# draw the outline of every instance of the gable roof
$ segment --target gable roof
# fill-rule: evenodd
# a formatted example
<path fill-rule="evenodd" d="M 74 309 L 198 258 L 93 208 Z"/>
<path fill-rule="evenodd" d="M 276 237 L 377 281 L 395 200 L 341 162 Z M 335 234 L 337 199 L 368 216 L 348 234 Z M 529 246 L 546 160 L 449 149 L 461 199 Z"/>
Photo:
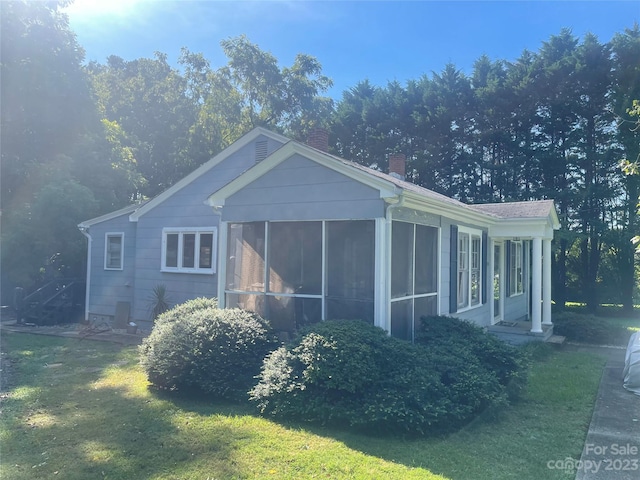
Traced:
<path fill-rule="evenodd" d="M 448 217 L 454 220 L 469 222 L 476 225 L 479 221 L 487 225 L 506 222 L 525 222 L 538 224 L 545 223 L 553 229 L 558 229 L 560 224 L 553 200 L 496 203 L 469 205 L 444 195 L 385 173 L 339 157 L 306 145 L 260 127 L 258 127 L 243 136 L 203 165 L 157 196 L 145 203 L 129 206 L 119 210 L 81 223 L 79 227 L 84 228 L 128 213 L 130 221 L 136 222 L 139 218 L 213 168 L 231 155 L 252 142 L 261 135 L 282 143 L 281 147 L 263 160 L 253 165 L 221 188 L 209 195 L 207 202 L 211 207 L 222 207 L 227 198 L 295 154 L 299 154 L 311 160 L 379 191 L 382 199 L 390 205 L 399 205 Z"/>
<path fill-rule="evenodd" d="M 261 127 L 256 127 L 223 150 L 207 162 L 199 167 L 188 175 L 152 199 L 141 208 L 131 214 L 130 220 L 135 222 L 143 215 L 154 208 L 204 174 L 213 168 L 229 156 L 246 146 L 260 136 L 264 136 L 283 143 L 291 141 L 286 137 Z"/>
<path fill-rule="evenodd" d="M 555 223 L 559 223 L 553 200 L 536 200 L 534 201 L 512 202 L 480 204 L 469 205 L 472 209 L 495 216 L 499 218 L 510 219 L 508 218 L 547 219 L 550 215 L 554 217 Z"/>
<path fill-rule="evenodd" d="M 453 219 L 475 223 L 479 220 L 485 224 L 521 222 L 545 224 L 556 230 L 560 225 L 553 200 L 497 203 L 477 205 L 470 205 L 380 171 L 349 161 L 299 142 L 290 140 L 285 145 L 265 159 L 255 165 L 217 191 L 211 194 L 208 199 L 209 206 L 223 207 L 226 199 L 296 153 L 345 175 L 355 180 L 379 190 L 381 198 L 390 204 L 398 204 L 419 210 L 446 216 Z"/>

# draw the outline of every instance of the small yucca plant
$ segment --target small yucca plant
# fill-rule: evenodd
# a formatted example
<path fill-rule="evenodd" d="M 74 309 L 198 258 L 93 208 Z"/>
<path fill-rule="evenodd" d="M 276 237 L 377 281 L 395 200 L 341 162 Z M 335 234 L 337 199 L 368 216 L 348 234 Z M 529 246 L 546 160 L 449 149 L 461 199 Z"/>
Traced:
<path fill-rule="evenodd" d="M 170 309 L 170 301 L 167 294 L 166 285 L 162 284 L 157 284 L 152 290 L 149 300 L 149 304 L 151 320 L 154 321 L 162 314 Z"/>

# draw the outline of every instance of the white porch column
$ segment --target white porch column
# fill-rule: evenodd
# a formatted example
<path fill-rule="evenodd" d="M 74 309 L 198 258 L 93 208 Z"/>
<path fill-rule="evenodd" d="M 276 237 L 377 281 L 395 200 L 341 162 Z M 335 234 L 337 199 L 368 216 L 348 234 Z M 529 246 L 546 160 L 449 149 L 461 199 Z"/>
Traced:
<path fill-rule="evenodd" d="M 541 320 L 542 281 L 542 239 L 539 237 L 534 237 L 532 244 L 532 319 L 532 324 L 531 333 L 542 333 Z"/>
<path fill-rule="evenodd" d="M 551 273 L 551 239 L 543 239 L 543 273 L 542 277 L 543 297 L 542 302 L 543 300 L 542 325 L 552 325 L 551 316 L 551 284 L 552 280 Z"/>
<path fill-rule="evenodd" d="M 224 309 L 226 306 L 226 299 L 225 295 L 226 281 L 227 251 L 228 223 L 226 222 L 220 221 L 218 226 L 217 265 L 217 296 L 219 308 Z"/>
<path fill-rule="evenodd" d="M 488 263 L 490 271 L 490 275 L 485 275 L 485 278 L 490 278 L 490 287 L 489 291 L 490 293 L 487 297 L 490 307 L 490 324 L 493 324 L 495 320 L 495 308 L 494 293 L 493 289 L 494 281 L 495 264 L 496 260 L 495 255 L 495 242 L 493 238 L 489 238 L 487 248 L 489 259 Z"/>
<path fill-rule="evenodd" d="M 375 218 L 375 265 L 374 276 L 375 280 L 374 295 L 374 318 L 375 325 L 384 329 L 390 333 L 390 305 L 389 301 L 390 269 L 390 236 L 391 222 L 383 218 Z"/>

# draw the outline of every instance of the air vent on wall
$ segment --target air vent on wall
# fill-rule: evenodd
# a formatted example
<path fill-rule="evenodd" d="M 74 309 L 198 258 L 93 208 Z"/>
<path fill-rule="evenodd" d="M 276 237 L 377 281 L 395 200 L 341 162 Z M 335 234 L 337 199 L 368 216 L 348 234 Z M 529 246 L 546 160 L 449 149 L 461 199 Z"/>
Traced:
<path fill-rule="evenodd" d="M 256 163 L 257 163 L 263 160 L 267 157 L 267 140 L 258 140 L 255 144 L 255 155 Z"/>

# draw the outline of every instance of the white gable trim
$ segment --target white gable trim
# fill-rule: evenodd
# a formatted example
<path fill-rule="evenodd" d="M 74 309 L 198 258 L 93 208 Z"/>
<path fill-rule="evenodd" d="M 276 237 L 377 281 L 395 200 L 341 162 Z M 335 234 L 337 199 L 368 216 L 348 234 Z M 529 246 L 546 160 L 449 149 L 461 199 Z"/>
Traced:
<path fill-rule="evenodd" d="M 84 221 L 77 225 L 80 230 L 87 229 L 93 225 L 125 215 L 133 212 L 137 209 L 141 207 L 141 204 L 137 204 L 135 205 L 131 205 L 95 218 L 88 220 Z"/>
<path fill-rule="evenodd" d="M 315 149 L 294 141 L 289 142 L 264 160 L 255 165 L 220 189 L 209 196 L 206 203 L 216 209 L 224 206 L 226 199 L 262 176 L 286 160 L 297 154 L 346 176 L 365 185 L 372 187 L 380 192 L 380 198 L 389 199 L 396 199 L 403 191 L 391 182 L 369 175 L 334 158 Z"/>
<path fill-rule="evenodd" d="M 163 192 L 155 197 L 141 208 L 130 215 L 130 221 L 137 222 L 139 218 L 166 200 L 220 163 L 225 159 L 249 144 L 257 138 L 262 135 L 283 143 L 289 142 L 288 138 L 260 127 L 256 127 L 219 153 L 207 162 L 199 167 L 191 173 Z"/>

